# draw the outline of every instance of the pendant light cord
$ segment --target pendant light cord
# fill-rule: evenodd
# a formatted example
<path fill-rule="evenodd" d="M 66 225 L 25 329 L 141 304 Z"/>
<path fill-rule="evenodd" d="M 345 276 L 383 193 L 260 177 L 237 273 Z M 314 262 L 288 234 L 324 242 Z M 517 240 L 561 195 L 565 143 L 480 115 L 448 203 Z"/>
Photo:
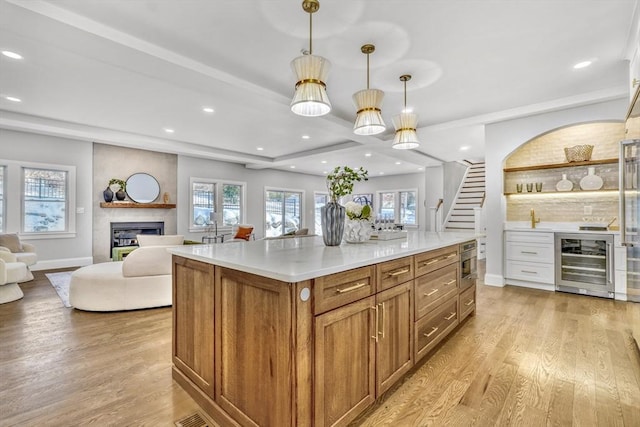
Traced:
<path fill-rule="evenodd" d="M 370 55 L 371 54 L 367 53 L 367 91 L 369 88 L 369 61 Z"/>
<path fill-rule="evenodd" d="M 408 81 L 404 80 L 404 111 L 402 111 L 406 113 L 407 97 L 407 93 L 406 88 L 407 82 Z"/>
<path fill-rule="evenodd" d="M 312 45 L 312 19 L 313 13 L 310 12 L 309 15 L 309 37 L 310 41 L 309 46 L 309 54 L 311 55 L 313 54 Z"/>

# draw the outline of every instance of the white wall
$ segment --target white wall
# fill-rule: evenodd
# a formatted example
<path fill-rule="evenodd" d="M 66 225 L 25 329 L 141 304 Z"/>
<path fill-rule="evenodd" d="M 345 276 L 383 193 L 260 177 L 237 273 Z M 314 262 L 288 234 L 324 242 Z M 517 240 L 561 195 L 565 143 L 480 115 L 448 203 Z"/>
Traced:
<path fill-rule="evenodd" d="M 444 203 L 443 204 L 443 218 L 446 218 L 454 203 L 459 189 L 468 167 L 458 162 L 448 162 L 443 165 L 443 173 L 445 178 L 443 184 L 444 185 L 443 196 Z"/>
<path fill-rule="evenodd" d="M 565 126 L 585 122 L 609 120 L 624 120 L 628 106 L 628 101 L 626 97 L 615 100 L 512 120 L 487 125 L 485 129 L 486 163 L 486 186 L 487 190 L 485 204 L 487 241 L 486 248 L 486 269 L 485 284 L 500 286 L 504 286 L 503 269 L 503 240 L 504 222 L 506 213 L 505 200 L 503 193 L 503 164 L 507 156 L 517 148 L 531 139 L 543 133 Z"/>
<path fill-rule="evenodd" d="M 34 270 L 66 267 L 90 264 L 92 260 L 92 179 L 93 169 L 92 144 L 87 142 L 36 134 L 0 129 L 0 158 L 8 160 L 74 166 L 76 167 L 76 209 L 84 209 L 84 213 L 74 213 L 76 221 L 76 236 L 71 238 L 44 238 L 34 239 L 28 241 L 36 246 L 39 260 Z M 21 186 L 20 182 L 7 182 L 7 209 L 14 209 L 16 203 L 21 203 L 19 195 Z M 20 225 L 13 222 L 7 226 L 7 232 L 18 232 Z"/>
<path fill-rule="evenodd" d="M 441 164 L 440 166 L 429 167 L 425 169 L 425 201 L 424 206 L 426 206 L 425 211 L 425 225 L 424 229 L 428 231 L 436 231 L 430 229 L 429 217 L 430 213 L 430 208 L 434 208 L 437 206 L 439 199 L 444 199 L 444 168 Z M 439 209 L 443 210 L 443 206 Z M 444 217 L 444 211 L 443 213 L 443 219 Z"/>

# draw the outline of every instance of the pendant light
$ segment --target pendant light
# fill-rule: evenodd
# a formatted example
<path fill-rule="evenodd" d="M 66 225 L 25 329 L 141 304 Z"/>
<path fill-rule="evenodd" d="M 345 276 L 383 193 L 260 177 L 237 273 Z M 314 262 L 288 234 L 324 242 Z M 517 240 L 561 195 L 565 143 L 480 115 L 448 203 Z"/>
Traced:
<path fill-rule="evenodd" d="M 416 131 L 418 119 L 416 114 L 407 112 L 406 103 L 406 82 L 411 79 L 411 75 L 401 75 L 400 79 L 404 84 L 404 107 L 402 112 L 392 118 L 396 133 L 393 141 L 392 148 L 397 149 L 412 149 L 418 147 L 419 143 Z"/>
<path fill-rule="evenodd" d="M 381 114 L 381 107 L 384 95 L 383 91 L 369 88 L 369 55 L 375 51 L 375 46 L 371 44 L 366 44 L 361 47 L 361 52 L 367 55 L 367 89 L 356 92 L 352 97 L 357 109 L 357 114 L 354 125 L 354 133 L 360 135 L 374 135 L 385 131 L 386 127 Z"/>
<path fill-rule="evenodd" d="M 331 111 L 331 104 L 327 95 L 325 82 L 327 78 L 331 65 L 328 60 L 320 56 L 313 55 L 312 48 L 312 15 L 319 10 L 319 0 L 303 0 L 302 5 L 303 10 L 309 14 L 309 49 L 308 54 L 304 54 L 296 58 L 291 62 L 291 66 L 298 80 L 295 86 L 295 91 L 293 99 L 290 105 L 292 112 L 302 116 L 313 117 L 325 115 Z"/>

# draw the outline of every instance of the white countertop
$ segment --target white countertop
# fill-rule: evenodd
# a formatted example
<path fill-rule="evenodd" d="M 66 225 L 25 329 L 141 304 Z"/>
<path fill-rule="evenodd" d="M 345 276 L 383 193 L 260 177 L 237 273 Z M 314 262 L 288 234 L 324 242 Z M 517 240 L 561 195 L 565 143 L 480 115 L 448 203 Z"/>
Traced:
<path fill-rule="evenodd" d="M 343 243 L 339 246 L 330 247 L 325 246 L 321 236 L 312 237 L 254 241 L 204 245 L 188 245 L 169 248 L 170 253 L 188 258 L 266 277 L 286 282 L 296 282 L 420 253 L 475 239 L 475 234 L 466 232 L 431 232 L 409 231 L 406 239 L 383 241 L 371 241 L 359 244 Z"/>

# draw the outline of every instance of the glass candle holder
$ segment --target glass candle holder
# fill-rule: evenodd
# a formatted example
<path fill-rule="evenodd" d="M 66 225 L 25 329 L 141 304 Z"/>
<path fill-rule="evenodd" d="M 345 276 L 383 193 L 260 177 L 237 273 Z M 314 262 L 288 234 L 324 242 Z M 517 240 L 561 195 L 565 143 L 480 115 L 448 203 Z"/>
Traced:
<path fill-rule="evenodd" d="M 535 187 L 537 192 L 541 192 L 542 190 L 543 183 L 539 182 L 537 182 L 536 184 L 535 182 Z"/>
<path fill-rule="evenodd" d="M 522 193 L 523 189 L 523 184 L 521 183 L 517 183 L 516 186 L 516 190 L 518 193 Z"/>
<path fill-rule="evenodd" d="M 533 183 L 527 183 L 526 186 L 527 192 L 532 192 L 533 190 Z"/>

